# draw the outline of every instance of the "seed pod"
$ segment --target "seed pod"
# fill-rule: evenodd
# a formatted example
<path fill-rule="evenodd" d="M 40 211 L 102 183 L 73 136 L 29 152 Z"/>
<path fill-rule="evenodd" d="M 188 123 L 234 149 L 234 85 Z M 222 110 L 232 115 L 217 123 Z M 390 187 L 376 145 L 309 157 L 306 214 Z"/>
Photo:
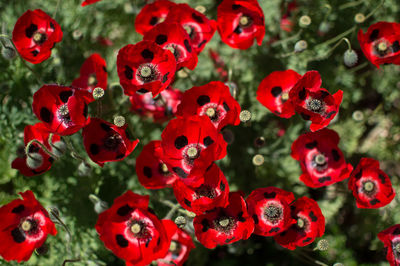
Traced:
<path fill-rule="evenodd" d="M 352 67 L 356 65 L 358 61 L 358 57 L 357 53 L 353 50 L 346 50 L 346 52 L 344 54 L 344 64 L 349 67 Z"/>

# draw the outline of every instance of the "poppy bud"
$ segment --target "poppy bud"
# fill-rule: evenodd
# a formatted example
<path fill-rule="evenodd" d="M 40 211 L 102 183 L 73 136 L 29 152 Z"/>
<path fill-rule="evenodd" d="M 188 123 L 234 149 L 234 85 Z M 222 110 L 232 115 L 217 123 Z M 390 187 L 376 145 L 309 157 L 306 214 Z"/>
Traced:
<path fill-rule="evenodd" d="M 294 48 L 294 52 L 298 53 L 302 52 L 308 48 L 308 44 L 305 40 L 301 40 L 297 42 L 296 41 Z"/>
<path fill-rule="evenodd" d="M 40 167 L 43 163 L 43 156 L 41 154 L 37 153 L 29 153 L 27 157 L 26 162 L 27 166 L 31 169 L 36 169 Z"/>
<path fill-rule="evenodd" d="M 352 67 L 356 65 L 358 61 L 358 57 L 357 53 L 353 50 L 346 50 L 346 52 L 344 54 L 344 64 L 349 67 Z"/>
<path fill-rule="evenodd" d="M 3 46 L 1 50 L 1 53 L 4 59 L 9 60 L 10 60 L 14 59 L 16 55 L 16 50 L 11 47 L 9 47 Z"/>
<path fill-rule="evenodd" d="M 78 167 L 78 175 L 81 176 L 89 176 L 91 173 L 91 169 L 90 165 L 86 164 L 85 162 L 81 162 Z"/>
<path fill-rule="evenodd" d="M 331 28 L 331 26 L 329 22 L 323 21 L 319 26 L 319 27 L 318 31 L 323 34 L 327 33 Z"/>
<path fill-rule="evenodd" d="M 62 141 L 58 141 L 56 142 L 51 144 L 52 148 L 53 146 L 52 153 L 58 157 L 60 157 L 65 153 L 66 149 L 66 144 Z"/>
<path fill-rule="evenodd" d="M 95 195 L 90 193 L 89 198 L 92 202 L 94 205 L 94 209 L 97 214 L 99 214 L 108 209 L 109 207 L 107 203 L 103 201 Z"/>

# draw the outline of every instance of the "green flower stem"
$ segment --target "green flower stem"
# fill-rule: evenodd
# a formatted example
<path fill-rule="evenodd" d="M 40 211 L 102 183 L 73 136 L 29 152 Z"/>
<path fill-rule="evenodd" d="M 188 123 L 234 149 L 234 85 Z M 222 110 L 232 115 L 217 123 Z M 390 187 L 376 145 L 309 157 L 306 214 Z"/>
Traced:
<path fill-rule="evenodd" d="M 381 1 L 377 7 L 368 14 L 365 16 L 365 20 L 364 21 L 371 17 L 372 15 L 378 11 L 380 7 L 384 4 L 385 0 L 381 0 Z"/>
<path fill-rule="evenodd" d="M 79 155 L 75 150 L 71 141 L 68 137 L 64 137 L 63 139 L 67 146 L 67 147 L 70 151 L 71 157 L 75 158 L 80 160 L 88 166 L 90 166 L 90 165 L 86 160 L 86 159 Z"/>
<path fill-rule="evenodd" d="M 68 237 L 66 243 L 67 251 L 70 255 L 72 253 L 71 251 L 70 244 L 72 240 L 72 235 L 69 229 L 65 223 L 63 222 L 59 216 L 58 210 L 55 208 L 49 208 L 49 211 L 51 215 L 55 220 L 53 221 L 55 222 L 63 227 L 63 228 L 67 233 Z"/>
<path fill-rule="evenodd" d="M 180 206 L 179 204 L 175 204 L 172 202 L 168 200 L 164 200 L 160 199 L 159 201 L 163 204 L 171 208 L 172 211 L 175 207 L 176 209 L 176 205 Z M 190 212 L 181 208 L 177 208 L 177 211 L 191 218 L 193 217 L 193 214 Z M 168 212 L 167 216 L 169 214 Z M 174 212 L 176 211 L 175 209 Z M 172 217 L 172 214 L 171 215 Z"/>
<path fill-rule="evenodd" d="M 180 208 L 180 204 L 178 203 L 176 204 L 172 207 L 164 218 L 164 219 L 168 219 L 170 220 L 176 211 Z"/>
<path fill-rule="evenodd" d="M 72 263 L 81 261 L 81 259 L 79 258 L 75 258 L 77 259 L 67 259 L 63 261 L 62 266 L 64 266 L 68 263 Z"/>
<path fill-rule="evenodd" d="M 357 1 L 351 2 L 344 4 L 340 5 L 338 9 L 341 10 L 343 10 L 349 8 L 354 7 L 361 4 L 365 2 L 365 0 L 361 0 Z"/>
<path fill-rule="evenodd" d="M 277 47 L 275 46 L 286 44 L 288 42 L 293 41 L 299 38 L 303 31 L 303 29 L 300 29 L 297 33 L 292 36 L 289 37 L 275 42 L 271 44 L 271 47 Z"/>
<path fill-rule="evenodd" d="M 30 157 L 29 154 L 29 150 L 30 146 L 34 143 L 40 146 L 44 152 L 55 159 L 58 159 L 58 157 L 48 150 L 46 146 L 42 143 L 39 141 L 35 139 L 34 139 L 29 142 L 28 143 L 25 148 L 25 154 Z"/>
<path fill-rule="evenodd" d="M 58 0 L 56 6 L 55 10 L 53 14 L 53 17 L 51 17 L 55 20 L 59 6 L 60 2 L 60 0 Z"/>

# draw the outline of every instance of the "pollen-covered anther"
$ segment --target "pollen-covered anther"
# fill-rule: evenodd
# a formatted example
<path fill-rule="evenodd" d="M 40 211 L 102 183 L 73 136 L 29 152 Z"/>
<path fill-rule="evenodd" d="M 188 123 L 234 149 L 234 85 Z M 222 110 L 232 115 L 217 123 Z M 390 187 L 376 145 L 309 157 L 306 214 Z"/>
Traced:
<path fill-rule="evenodd" d="M 131 225 L 130 229 L 132 233 L 137 234 L 141 231 L 142 228 L 140 224 L 139 223 L 135 223 Z"/>
<path fill-rule="evenodd" d="M 252 21 L 251 18 L 245 15 L 241 16 L 239 20 L 239 24 L 241 27 L 245 27 L 250 25 Z"/>
<path fill-rule="evenodd" d="M 207 116 L 209 116 L 211 118 L 215 116 L 216 114 L 216 112 L 214 108 L 208 108 L 206 111 Z"/>
<path fill-rule="evenodd" d="M 28 231 L 32 229 L 32 222 L 28 220 L 24 220 L 26 221 L 23 221 L 21 225 L 21 229 L 24 231 Z"/>
<path fill-rule="evenodd" d="M 191 158 L 196 158 L 198 156 L 198 152 L 197 148 L 193 147 L 189 147 L 186 153 L 187 153 L 188 157 Z"/>
<path fill-rule="evenodd" d="M 374 190 L 375 184 L 373 182 L 369 181 L 368 181 L 364 183 L 363 186 L 363 187 L 366 192 L 370 192 Z"/>
<path fill-rule="evenodd" d="M 114 124 L 119 127 L 120 127 L 124 126 L 126 121 L 124 117 L 122 116 L 115 116 L 114 119 Z"/>
<path fill-rule="evenodd" d="M 92 93 L 93 97 L 93 98 L 97 100 L 98 99 L 99 99 L 104 96 L 104 90 L 101 88 L 100 87 L 96 87 L 96 89 L 95 87 Z"/>
<path fill-rule="evenodd" d="M 322 154 L 318 154 L 315 158 L 315 162 L 319 165 L 324 165 L 326 162 L 326 157 Z"/>
<path fill-rule="evenodd" d="M 160 168 L 162 173 L 165 174 L 169 173 L 169 171 L 167 165 L 164 163 L 162 163 Z"/>

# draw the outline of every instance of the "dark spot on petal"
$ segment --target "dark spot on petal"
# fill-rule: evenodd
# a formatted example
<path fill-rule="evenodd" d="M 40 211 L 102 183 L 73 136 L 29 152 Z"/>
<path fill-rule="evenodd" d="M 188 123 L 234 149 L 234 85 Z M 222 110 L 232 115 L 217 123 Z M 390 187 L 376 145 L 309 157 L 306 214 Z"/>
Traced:
<path fill-rule="evenodd" d="M 85 102 L 83 110 L 83 116 L 86 117 L 88 116 L 88 106 Z"/>
<path fill-rule="evenodd" d="M 306 148 L 311 150 L 312 149 L 316 148 L 318 144 L 318 142 L 316 141 L 312 141 L 314 142 L 306 143 L 305 146 Z"/>
<path fill-rule="evenodd" d="M 149 24 L 153 26 L 157 24 L 158 22 L 158 18 L 156 17 L 152 17 L 150 20 Z"/>
<path fill-rule="evenodd" d="M 303 243 L 306 243 L 310 241 L 311 240 L 313 239 L 310 237 L 309 237 L 305 239 L 304 238 Z"/>
<path fill-rule="evenodd" d="M 20 204 L 20 205 L 14 208 L 13 208 L 11 212 L 14 213 L 18 213 L 22 212 L 25 208 L 23 204 Z"/>
<path fill-rule="evenodd" d="M 53 23 L 51 21 L 50 23 L 50 29 L 51 27 L 54 31 L 55 29 L 55 27 Z"/>
<path fill-rule="evenodd" d="M 93 143 L 92 145 L 91 143 L 89 150 L 90 148 L 90 153 L 94 155 L 97 155 L 99 152 L 99 147 L 98 145 Z"/>
<path fill-rule="evenodd" d="M 240 8 L 241 6 L 242 5 L 234 4 L 232 6 L 233 11 L 234 10 L 236 10 Z"/>
<path fill-rule="evenodd" d="M 393 54 L 394 53 L 395 53 L 399 51 L 400 51 L 400 46 L 399 41 L 395 41 L 392 45 Z"/>
<path fill-rule="evenodd" d="M 208 136 L 204 138 L 203 141 L 204 145 L 207 147 L 215 142 L 213 140 L 210 136 Z"/>
<path fill-rule="evenodd" d="M 104 123 L 100 123 L 100 127 L 105 131 L 107 132 L 111 130 L 112 130 L 111 126 L 107 125 L 109 124 Z"/>
<path fill-rule="evenodd" d="M 141 53 L 141 56 L 145 59 L 153 60 L 154 56 L 154 53 L 148 49 L 144 49 Z"/>
<path fill-rule="evenodd" d="M 362 170 L 360 170 L 356 175 L 355 173 L 355 178 L 358 179 L 360 179 L 362 176 Z"/>
<path fill-rule="evenodd" d="M 276 192 L 269 192 L 271 193 L 266 192 L 262 195 L 264 195 L 264 198 L 269 199 L 277 197 L 276 196 Z"/>
<path fill-rule="evenodd" d="M 247 219 L 243 218 L 243 211 L 242 211 L 238 213 L 237 216 L 239 222 L 245 222 L 246 220 Z"/>
<path fill-rule="evenodd" d="M 144 167 L 143 168 L 143 173 L 147 178 L 151 178 L 152 176 L 152 171 L 150 167 L 146 166 Z"/>
<path fill-rule="evenodd" d="M 304 113 L 300 113 L 301 117 L 305 120 L 310 120 L 311 117 L 308 115 Z"/>
<path fill-rule="evenodd" d="M 192 18 L 199 23 L 203 23 L 204 22 L 202 17 L 201 16 L 196 14 L 197 13 L 192 13 Z"/>
<path fill-rule="evenodd" d="M 146 248 L 148 247 L 150 242 L 152 239 L 151 237 L 147 239 L 145 244 Z"/>
<path fill-rule="evenodd" d="M 120 216 L 125 216 L 129 214 L 134 209 L 127 204 L 123 206 L 119 208 L 118 207 L 117 214 Z"/>
<path fill-rule="evenodd" d="M 128 240 L 122 235 L 121 234 L 117 234 L 116 237 L 116 241 L 119 246 L 123 248 L 127 247 L 129 244 Z"/>
<path fill-rule="evenodd" d="M 18 229 L 20 228 L 16 228 L 12 230 L 11 233 L 12 236 L 14 241 L 17 243 L 21 243 L 25 241 L 25 235 L 21 232 L 22 231 Z"/>
<path fill-rule="evenodd" d="M 269 232 L 270 233 L 279 232 L 280 231 L 280 227 L 273 227 L 275 228 L 271 228 Z"/>
<path fill-rule="evenodd" d="M 155 215 L 156 215 L 155 211 L 151 208 L 149 206 L 147 210 L 151 213 Z"/>
<path fill-rule="evenodd" d="M 31 25 L 27 28 L 26 27 L 25 34 L 27 38 L 32 38 L 33 35 L 37 30 L 38 29 L 37 25 L 33 24 L 29 24 Z"/>
<path fill-rule="evenodd" d="M 333 158 L 336 162 L 340 160 L 340 156 L 339 152 L 335 149 L 332 149 L 332 152 L 331 150 Z"/>
<path fill-rule="evenodd" d="M 178 137 L 175 140 L 174 144 L 176 149 L 181 149 L 187 145 L 188 145 L 188 140 L 186 136 L 182 135 Z"/>
<path fill-rule="evenodd" d="M 191 202 L 189 200 L 185 199 L 184 198 L 184 203 L 189 207 L 191 207 Z"/>
<path fill-rule="evenodd" d="M 371 205 L 374 205 L 381 202 L 377 199 L 374 199 L 369 202 Z"/>
<path fill-rule="evenodd" d="M 48 162 L 52 164 L 54 162 L 54 158 L 53 157 L 49 157 L 48 160 Z"/>
<path fill-rule="evenodd" d="M 44 107 L 42 107 L 40 111 L 40 116 L 41 120 L 42 120 L 47 123 L 51 123 L 53 119 L 53 115 L 48 108 Z"/>
<path fill-rule="evenodd" d="M 304 87 L 299 91 L 298 96 L 301 100 L 305 100 L 306 96 L 306 90 Z"/>
<path fill-rule="evenodd" d="M 130 67 L 126 65 L 125 67 L 125 71 L 124 72 L 125 76 L 128 80 L 132 80 L 133 76 L 133 71 L 131 67 L 130 69 Z"/>
<path fill-rule="evenodd" d="M 378 175 L 380 176 L 378 176 L 381 181 L 382 184 L 385 184 L 386 180 L 384 175 L 380 174 Z"/>
<path fill-rule="evenodd" d="M 167 38 L 168 40 L 167 35 L 161 34 L 159 35 L 157 35 L 156 38 L 155 42 L 159 45 L 160 45 L 164 44 L 167 40 Z"/>
<path fill-rule="evenodd" d="M 322 100 L 328 96 L 329 94 L 329 92 L 322 90 L 320 92 L 320 99 Z"/>
<path fill-rule="evenodd" d="M 39 152 L 40 148 L 35 144 L 33 144 L 29 146 L 28 152 L 31 153 Z"/>
<path fill-rule="evenodd" d="M 392 234 L 395 235 L 399 235 L 400 233 L 400 228 L 397 227 L 397 229 L 396 227 Z"/>
<path fill-rule="evenodd" d="M 121 159 L 125 157 L 125 154 L 122 153 L 115 156 L 116 161 L 117 160 Z"/>
<path fill-rule="evenodd" d="M 105 73 L 107 73 L 107 70 L 105 66 L 102 67 L 102 68 Z"/>
<path fill-rule="evenodd" d="M 254 213 L 252 217 L 253 219 L 255 224 L 258 224 L 259 222 L 258 216 L 255 214 Z"/>
<path fill-rule="evenodd" d="M 318 178 L 318 180 L 320 183 L 324 183 L 324 182 L 332 180 L 331 179 L 331 177 L 329 176 L 323 176 L 325 177 Z"/>
<path fill-rule="evenodd" d="M 278 86 L 276 86 L 271 89 L 271 93 L 274 97 L 278 97 L 282 92 L 282 88 Z"/>
<path fill-rule="evenodd" d="M 242 29 L 239 25 L 235 28 L 234 33 L 239 34 L 241 34 L 243 30 Z"/>
<path fill-rule="evenodd" d="M 209 229 L 209 224 L 207 219 L 203 219 L 201 222 L 202 226 L 203 226 L 202 231 L 205 232 Z"/>
<path fill-rule="evenodd" d="M 312 221 L 315 222 L 319 219 L 315 216 L 315 215 L 313 211 L 310 211 L 309 215 Z"/>
<path fill-rule="evenodd" d="M 191 44 L 190 44 L 188 39 L 185 39 L 184 41 L 184 45 L 187 51 L 190 53 L 192 52 L 192 48 Z"/>
<path fill-rule="evenodd" d="M 61 100 L 63 103 L 67 103 L 70 96 L 72 96 L 73 92 L 71 91 L 63 91 L 59 93 L 59 96 Z"/>
<path fill-rule="evenodd" d="M 231 242 L 231 241 L 235 239 L 235 237 L 231 237 L 233 238 L 228 238 L 225 240 L 225 244 L 226 242 L 227 244 Z"/>
<path fill-rule="evenodd" d="M 332 111 L 328 113 L 326 117 L 326 119 L 330 119 L 336 112 L 337 111 Z"/>
<path fill-rule="evenodd" d="M 150 92 L 146 89 L 142 88 L 137 91 L 137 92 L 141 93 L 145 93 Z"/>
<path fill-rule="evenodd" d="M 202 48 L 200 47 L 202 46 L 208 41 L 204 40 L 198 44 L 198 48 Z"/>
<path fill-rule="evenodd" d="M 369 37 L 370 42 L 371 42 L 375 41 L 378 37 L 379 35 L 379 31 L 378 29 L 374 29 L 371 33 Z"/>
<path fill-rule="evenodd" d="M 168 80 L 168 76 L 170 73 L 171 72 L 167 72 L 163 77 L 162 82 L 164 83 Z"/>
<path fill-rule="evenodd" d="M 220 190 L 223 191 L 225 190 L 225 185 L 221 180 L 220 185 Z"/>
<path fill-rule="evenodd" d="M 40 52 L 36 50 L 32 50 L 34 51 L 31 51 L 32 55 L 36 57 L 39 53 Z"/>
<path fill-rule="evenodd" d="M 198 105 L 201 106 L 205 105 L 205 104 L 210 102 L 210 100 L 209 96 L 206 95 L 202 95 L 198 97 L 197 100 Z"/>
<path fill-rule="evenodd" d="M 180 177 L 183 178 L 187 178 L 188 174 L 181 168 L 179 167 L 175 167 L 171 169 Z"/>
<path fill-rule="evenodd" d="M 224 110 L 228 112 L 230 109 L 226 102 L 223 102 L 223 108 L 226 109 Z"/>

